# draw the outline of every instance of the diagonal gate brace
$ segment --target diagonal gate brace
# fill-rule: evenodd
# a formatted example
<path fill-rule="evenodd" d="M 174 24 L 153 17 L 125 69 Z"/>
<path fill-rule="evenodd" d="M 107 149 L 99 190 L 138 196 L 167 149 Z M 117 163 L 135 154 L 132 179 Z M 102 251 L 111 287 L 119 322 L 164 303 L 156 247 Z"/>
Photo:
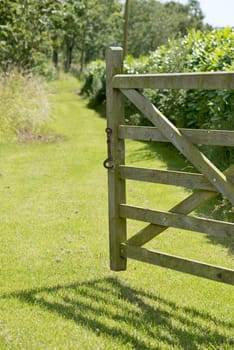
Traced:
<path fill-rule="evenodd" d="M 182 214 L 186 215 L 193 211 L 201 205 L 218 195 L 218 192 L 203 190 L 197 190 L 185 199 L 169 210 L 169 212 L 175 213 Z M 129 239 L 128 239 L 126 243 L 133 244 L 137 246 L 142 246 L 161 233 L 165 231 L 169 227 L 153 224 L 149 224 L 144 228 L 134 235 Z M 229 177 L 233 172 L 234 167 L 231 166 L 223 172 Z"/>
<path fill-rule="evenodd" d="M 234 205 L 234 185 L 229 182 L 224 174 L 201 152 L 170 122 L 147 98 L 143 96 L 135 90 L 131 89 L 121 89 L 121 92 L 144 114 L 154 125 L 158 127 L 161 133 L 184 155 L 201 173 L 205 175 L 208 180 L 215 186 L 218 191 L 228 198 L 230 202 Z"/>

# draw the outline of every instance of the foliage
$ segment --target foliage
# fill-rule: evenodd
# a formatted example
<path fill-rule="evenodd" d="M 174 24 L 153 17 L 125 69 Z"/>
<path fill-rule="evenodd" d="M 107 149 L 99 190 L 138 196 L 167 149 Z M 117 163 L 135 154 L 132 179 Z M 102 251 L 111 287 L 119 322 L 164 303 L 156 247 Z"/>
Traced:
<path fill-rule="evenodd" d="M 0 57 L 1 67 L 7 70 L 9 67 L 16 66 L 22 69 L 29 69 L 43 63 L 45 59 L 51 51 L 50 44 L 50 37 L 48 31 L 48 13 L 51 9 L 50 2 L 49 0 L 36 1 L 30 0 L 0 0 L 0 7 L 1 11 L 0 22 Z"/>
<path fill-rule="evenodd" d="M 105 57 L 105 49 L 109 46 L 118 43 L 119 45 L 122 41 L 122 29 L 123 25 L 122 10 L 122 3 L 118 0 L 91 0 L 87 2 L 87 9 L 84 14 L 83 21 L 82 44 L 78 46 L 78 47 L 83 56 L 83 64 L 91 61 L 97 58 L 102 59 Z"/>
<path fill-rule="evenodd" d="M 233 47 L 234 41 L 234 32 L 229 28 L 213 31 L 206 33 L 192 31 L 180 41 L 171 41 L 168 47 L 162 47 L 150 56 L 146 67 L 146 71 L 151 72 L 174 72 L 197 71 L 222 71 L 233 70 L 234 64 L 234 51 Z M 233 90 L 192 90 L 182 91 L 165 90 L 163 91 L 146 92 L 154 103 L 179 127 L 205 128 L 220 129 L 234 129 L 234 122 L 233 118 L 234 106 L 234 94 Z M 205 150 L 210 157 L 223 167 L 226 167 L 233 160 L 234 154 L 232 149 L 222 148 L 206 147 Z"/>
<path fill-rule="evenodd" d="M 48 122 L 50 109 L 47 95 L 48 93 L 42 80 L 39 78 L 23 75 L 17 71 L 11 71 L 13 72 L 0 75 L 0 136 L 1 140 L 8 138 L 20 137 L 23 134 L 29 134 L 39 133 L 44 130 Z"/>
<path fill-rule="evenodd" d="M 171 39 L 181 37 L 187 34 L 188 30 L 193 28 L 196 30 L 205 30 L 209 28 L 209 26 L 203 23 L 204 16 L 200 8 L 199 2 L 196 0 L 191 0 L 185 5 L 174 1 L 170 1 L 164 4 L 158 1 L 152 0 L 147 0 L 143 1 L 139 0 L 132 0 L 130 3 L 129 18 L 128 53 L 138 58 L 141 55 L 145 55 L 156 50 L 159 46 L 167 43 L 169 38 Z"/>
<path fill-rule="evenodd" d="M 72 63 L 75 49 L 78 53 L 77 57 L 80 62 L 81 66 L 86 62 L 98 57 L 104 57 L 104 48 L 117 40 L 120 40 L 122 28 L 122 3 L 118 0 L 103 0 L 99 1 L 95 0 L 61 0 L 57 1 L 51 0 L 33 1 L 35 0 L 0 0 L 0 67 L 6 71 L 12 66 L 16 66 L 21 69 L 30 69 L 42 65 L 47 62 L 48 58 L 52 58 L 54 65 L 58 68 L 59 56 L 63 55 L 65 70 L 69 70 Z"/>
<path fill-rule="evenodd" d="M 228 28 L 221 30 L 215 30 L 208 33 L 197 32 L 193 30 L 188 33 L 184 38 L 175 40 L 170 40 L 168 44 L 159 48 L 147 58 L 135 59 L 128 57 L 125 62 L 124 69 L 126 73 L 153 73 L 197 71 L 225 71 L 234 69 L 234 32 Z M 233 117 L 234 109 L 234 90 L 190 90 L 186 91 L 182 90 L 145 90 L 144 93 L 150 100 L 156 104 L 163 113 L 167 116 L 179 127 L 224 129 L 234 129 L 234 121 Z M 206 153 L 225 168 L 234 158 L 233 149 L 208 147 L 204 148 Z M 105 91 L 104 83 L 104 67 L 102 74 L 99 68 L 97 77 L 91 77 L 97 73 L 93 67 L 97 64 L 93 62 L 92 69 L 87 71 L 86 76 L 89 76 L 89 81 L 86 80 L 85 88 L 87 95 L 94 99 L 100 93 L 97 89 L 91 88 L 87 89 L 88 85 L 95 81 L 96 88 L 98 85 L 97 80 L 99 75 L 103 77 L 100 81 L 101 91 Z M 136 109 L 127 102 L 127 121 L 136 124 L 147 124 L 146 119 L 138 113 Z"/>
<path fill-rule="evenodd" d="M 83 85 L 81 90 L 81 94 L 84 95 L 90 99 L 90 103 L 95 106 L 96 105 L 101 104 L 105 99 L 105 92 L 106 94 L 105 87 L 105 82 L 106 78 L 105 71 L 105 62 L 101 60 L 96 60 L 98 61 L 92 62 L 88 65 L 86 70 L 84 74 L 84 85 Z"/>
<path fill-rule="evenodd" d="M 45 65 L 50 58 L 56 68 L 61 67 L 62 59 L 65 71 L 69 71 L 73 63 L 80 65 L 80 71 L 83 71 L 83 67 L 89 62 L 96 59 L 103 59 L 105 48 L 112 45 L 123 45 L 123 0 L 44 0 L 39 1 L 29 0 L 0 0 L 0 68 L 5 71 L 14 66 L 29 70 Z M 162 44 L 166 44 L 169 38 L 180 37 L 186 33 L 189 28 L 204 29 L 207 27 L 203 23 L 203 15 L 197 0 L 190 0 L 187 6 L 171 1 L 165 4 L 155 0 L 148 0 L 144 1 L 132 0 L 130 4 L 129 29 L 129 53 L 135 56 L 148 54 Z M 43 74 L 47 70 L 38 68 Z"/>
<path fill-rule="evenodd" d="M 45 78 L 47 82 L 58 79 L 59 75 L 59 71 L 56 68 L 52 61 L 48 60 L 44 60 L 41 64 L 37 65 L 31 69 L 31 71 L 34 76 L 41 77 Z"/>

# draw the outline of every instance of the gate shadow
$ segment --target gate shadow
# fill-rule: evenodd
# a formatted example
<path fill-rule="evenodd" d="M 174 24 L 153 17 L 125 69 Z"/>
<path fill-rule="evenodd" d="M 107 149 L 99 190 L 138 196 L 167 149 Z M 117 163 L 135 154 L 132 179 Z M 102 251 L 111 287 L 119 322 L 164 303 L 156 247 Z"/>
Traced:
<path fill-rule="evenodd" d="M 135 289 L 122 283 L 118 278 L 107 277 L 107 278 L 95 280 L 88 282 L 54 286 L 49 288 L 35 289 L 17 292 L 3 296 L 5 298 L 17 298 L 21 301 L 56 314 L 94 332 L 96 336 L 106 336 L 111 338 L 112 342 L 123 345 L 127 344 L 136 349 L 160 349 L 165 346 L 172 348 L 194 349 L 203 348 L 232 348 L 234 341 L 231 335 L 234 325 L 217 318 L 208 313 L 199 311 L 194 308 L 181 306 L 160 296 Z"/>

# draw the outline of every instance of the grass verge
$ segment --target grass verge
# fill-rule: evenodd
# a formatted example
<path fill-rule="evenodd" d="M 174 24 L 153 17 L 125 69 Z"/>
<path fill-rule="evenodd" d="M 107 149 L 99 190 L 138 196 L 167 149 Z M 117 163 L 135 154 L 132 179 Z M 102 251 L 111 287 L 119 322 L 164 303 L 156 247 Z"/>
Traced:
<path fill-rule="evenodd" d="M 0 142 L 4 141 L 21 140 L 43 135 L 48 131 L 47 128 L 50 110 L 49 111 L 48 94 L 45 83 L 41 78 L 28 75 L 17 72 L 17 70 L 13 70 L 6 74 L 0 73 Z"/>

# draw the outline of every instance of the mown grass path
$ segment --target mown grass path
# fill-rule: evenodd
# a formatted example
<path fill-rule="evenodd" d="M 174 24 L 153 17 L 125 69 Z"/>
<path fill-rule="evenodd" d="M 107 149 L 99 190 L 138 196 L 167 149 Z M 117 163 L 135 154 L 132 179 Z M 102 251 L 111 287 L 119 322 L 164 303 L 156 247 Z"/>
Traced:
<path fill-rule="evenodd" d="M 30 144 L 0 145 L 0 182 L 1 186 L 0 213 L 1 217 L 0 232 L 0 349 L 30 350 L 41 349 L 51 350 L 82 349 L 228 349 L 234 348 L 233 329 L 234 317 L 233 313 L 234 297 L 232 287 L 203 279 L 131 261 L 127 272 L 115 273 L 109 271 L 108 260 L 107 195 L 106 172 L 101 165 L 106 156 L 105 120 L 86 107 L 86 102 L 76 94 L 78 83 L 74 78 L 66 78 L 51 86 L 53 94 L 53 129 L 66 137 L 64 141 L 48 144 L 36 143 Z M 208 261 L 212 263 L 233 267 L 233 262 L 228 245 L 200 235 L 172 230 L 156 240 L 153 246 L 165 251 Z M 135 204 L 156 205 L 167 209 L 187 194 L 181 189 L 172 189 L 167 193 L 164 186 L 159 186 L 156 193 L 151 185 L 141 184 L 137 186 L 133 181 L 133 186 L 128 186 L 128 200 Z M 160 148 L 151 150 L 144 143 L 128 143 L 128 162 L 151 166 L 155 161 L 160 168 L 166 168 L 165 160 L 160 155 Z M 182 162 L 169 148 L 166 152 L 168 165 L 175 166 L 174 161 Z M 133 223 L 131 229 L 135 229 L 140 225 Z"/>

